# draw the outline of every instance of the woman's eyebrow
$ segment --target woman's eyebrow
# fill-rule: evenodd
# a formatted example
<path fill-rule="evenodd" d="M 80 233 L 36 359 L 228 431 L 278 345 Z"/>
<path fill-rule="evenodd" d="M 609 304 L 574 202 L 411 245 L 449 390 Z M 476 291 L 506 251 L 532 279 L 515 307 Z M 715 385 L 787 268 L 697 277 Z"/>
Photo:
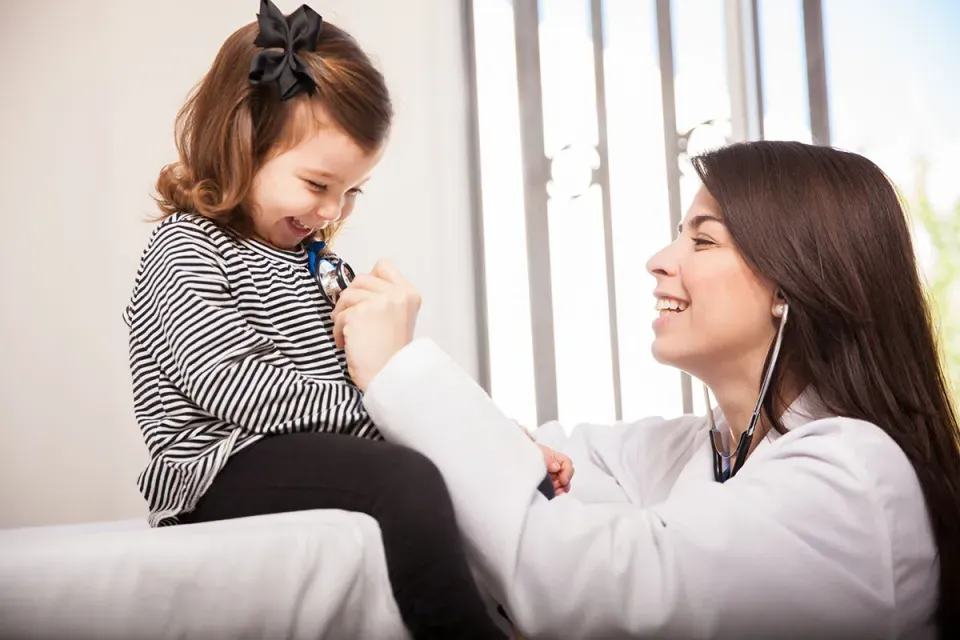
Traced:
<path fill-rule="evenodd" d="M 715 222 L 723 224 L 723 220 L 719 217 L 707 214 L 700 214 L 694 217 L 687 223 L 687 227 L 695 231 L 698 230 L 701 225 L 707 222 Z M 683 222 L 678 227 L 678 233 L 682 233 L 683 229 Z"/>

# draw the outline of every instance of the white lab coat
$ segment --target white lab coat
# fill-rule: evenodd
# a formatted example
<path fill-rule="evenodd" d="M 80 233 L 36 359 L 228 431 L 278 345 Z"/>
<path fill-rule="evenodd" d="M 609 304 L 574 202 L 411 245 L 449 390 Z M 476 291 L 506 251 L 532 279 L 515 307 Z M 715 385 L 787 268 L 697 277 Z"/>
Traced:
<path fill-rule="evenodd" d="M 548 638 L 935 638 L 933 620 L 939 565 L 917 476 L 900 448 L 875 425 L 850 419 L 820 416 L 798 401 L 783 418 L 788 434 L 764 438 L 739 473 L 725 484 L 715 483 L 705 418 L 652 419 L 609 427 L 579 426 L 568 439 L 556 424 L 541 428 L 538 439 L 572 456 L 576 470 L 571 493 L 548 502 L 535 489 L 546 473 L 542 453 L 460 368 L 431 341 L 421 338 L 397 354 L 371 384 L 364 402 L 386 438 L 424 452 L 439 467 L 448 485 L 471 558 L 487 584 L 526 636 Z"/>

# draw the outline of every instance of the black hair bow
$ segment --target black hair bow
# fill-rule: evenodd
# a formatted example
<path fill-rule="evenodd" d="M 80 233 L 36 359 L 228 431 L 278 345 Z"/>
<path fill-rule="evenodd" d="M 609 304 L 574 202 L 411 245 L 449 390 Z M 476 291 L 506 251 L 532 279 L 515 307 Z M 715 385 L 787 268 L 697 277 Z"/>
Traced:
<path fill-rule="evenodd" d="M 261 0 L 260 11 L 257 15 L 260 31 L 253 44 L 263 49 L 254 56 L 249 71 L 249 79 L 252 84 L 275 83 L 281 100 L 288 100 L 304 90 L 311 95 L 317 84 L 309 67 L 297 53 L 301 50 L 315 51 L 319 39 L 322 25 L 322 17 L 305 4 L 287 17 L 269 0 Z"/>

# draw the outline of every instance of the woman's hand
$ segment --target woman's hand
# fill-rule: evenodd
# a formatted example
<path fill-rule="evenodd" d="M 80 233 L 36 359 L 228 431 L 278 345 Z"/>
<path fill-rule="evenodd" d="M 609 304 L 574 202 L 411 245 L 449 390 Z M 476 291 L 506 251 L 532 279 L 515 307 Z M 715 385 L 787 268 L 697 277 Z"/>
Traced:
<path fill-rule="evenodd" d="M 565 493 L 569 492 L 571 479 L 574 473 L 574 469 L 572 461 L 569 457 L 544 445 L 538 445 L 542 450 L 547 468 L 553 484 L 555 494 L 559 496 Z"/>
<path fill-rule="evenodd" d="M 357 276 L 341 295 L 333 312 L 335 341 L 338 347 L 345 349 L 348 369 L 353 380 L 361 390 L 365 391 L 370 382 L 396 353 L 411 342 L 421 302 L 420 293 L 388 262 L 379 260 L 370 274 Z"/>

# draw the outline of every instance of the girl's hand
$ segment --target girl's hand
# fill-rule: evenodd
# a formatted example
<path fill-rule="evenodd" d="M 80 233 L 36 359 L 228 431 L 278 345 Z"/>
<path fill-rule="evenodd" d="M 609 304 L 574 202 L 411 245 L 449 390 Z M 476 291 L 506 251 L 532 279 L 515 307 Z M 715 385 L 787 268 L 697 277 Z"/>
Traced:
<path fill-rule="evenodd" d="M 555 495 L 560 495 L 569 492 L 571 479 L 574 474 L 574 469 L 572 461 L 569 457 L 544 445 L 538 445 L 543 452 L 546 465 L 553 484 Z"/>

